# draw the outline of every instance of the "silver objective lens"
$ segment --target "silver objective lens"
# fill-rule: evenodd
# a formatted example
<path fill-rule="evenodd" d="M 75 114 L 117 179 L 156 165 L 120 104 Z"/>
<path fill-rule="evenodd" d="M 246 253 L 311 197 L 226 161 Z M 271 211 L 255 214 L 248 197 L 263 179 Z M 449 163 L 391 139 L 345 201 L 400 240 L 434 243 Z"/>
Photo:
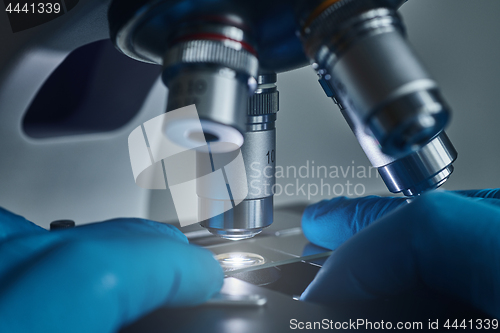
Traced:
<path fill-rule="evenodd" d="M 164 70 L 162 77 L 165 84 L 169 89 L 167 111 L 174 110 L 192 104 L 196 105 L 203 133 L 197 133 L 198 126 L 180 119 L 174 124 L 170 124 L 178 134 L 180 126 L 185 135 L 173 135 L 169 137 L 180 145 L 188 147 L 196 146 L 204 136 L 206 142 L 229 142 L 241 146 L 243 142 L 243 134 L 245 130 L 246 106 L 248 97 L 253 93 L 256 87 L 255 77 L 258 69 L 258 62 L 253 49 L 247 41 L 244 31 L 238 28 L 225 25 L 204 23 L 182 29 L 177 35 L 173 37 L 172 45 L 165 54 L 163 61 Z"/>
<path fill-rule="evenodd" d="M 111 27 L 113 38 L 118 49 L 130 57 L 141 61 L 163 65 L 162 80 L 169 90 L 167 112 L 195 103 L 202 131 L 197 123 L 181 118 L 169 124 L 165 131 L 169 139 L 184 147 L 192 148 L 204 143 L 204 139 L 208 142 L 223 142 L 232 143 L 239 147 L 243 142 L 243 135 L 245 131 L 246 105 L 248 97 L 254 92 L 259 65 L 253 42 L 250 37 L 244 21 L 236 15 L 215 14 L 199 17 L 170 19 L 166 21 L 162 18 L 169 10 L 159 11 L 149 3 L 142 8 L 129 8 L 124 2 L 115 1 L 113 8 L 118 11 L 112 15 L 117 21 Z M 130 17 L 122 13 L 132 9 L 136 12 L 135 16 Z M 163 6 L 175 5 L 171 2 L 164 1 Z M 123 10 L 116 9 L 124 5 Z"/>
<path fill-rule="evenodd" d="M 304 31 L 306 49 L 320 78 L 319 82 L 327 94 L 337 104 L 373 166 L 377 168 L 390 192 L 414 196 L 442 185 L 453 172 L 453 162 L 458 155 L 443 129 L 448 119 L 448 110 L 438 91 L 436 83 L 429 77 L 416 58 L 404 39 L 402 22 L 394 10 L 376 7 L 379 1 L 355 0 L 341 0 L 324 10 Z"/>
<path fill-rule="evenodd" d="M 352 117 L 352 105 L 340 103 L 338 99 L 329 94 L 333 91 L 332 87 L 324 89 L 338 106 L 372 165 L 377 168 L 388 189 L 395 194 L 401 192 L 407 196 L 417 196 L 428 190 L 434 189 L 442 185 L 449 177 L 453 171 L 453 163 L 457 157 L 457 152 L 444 131 L 431 141 L 418 150 L 407 155 L 399 158 L 383 153 L 376 140 L 365 132 L 357 117 Z M 323 82 L 322 86 L 327 88 L 327 83 Z"/>
<path fill-rule="evenodd" d="M 337 95 L 343 102 L 348 99 L 353 107 L 351 117 L 358 118 L 365 131 L 376 139 L 384 153 L 394 156 L 402 156 L 419 149 L 436 137 L 444 128 L 448 121 L 449 115 L 448 107 L 442 98 L 437 85 L 420 63 L 405 39 L 403 23 L 395 10 L 381 7 L 382 0 L 341 0 L 328 7 L 315 17 L 310 24 L 304 27 L 303 34 L 306 52 L 313 61 L 318 73 L 335 87 Z"/>
<path fill-rule="evenodd" d="M 248 99 L 247 110 L 245 140 L 241 150 L 245 164 L 248 188 L 248 195 L 242 202 L 224 213 L 203 221 L 201 225 L 217 236 L 233 240 L 237 240 L 254 237 L 273 222 L 273 186 L 275 182 L 276 142 L 276 132 L 275 128 L 276 114 L 279 108 L 279 95 L 276 85 L 277 77 L 275 73 L 271 74 L 263 74 L 258 76 L 258 86 L 255 94 Z M 204 209 L 210 209 L 215 205 L 220 205 L 222 202 L 206 197 L 199 197 Z"/>

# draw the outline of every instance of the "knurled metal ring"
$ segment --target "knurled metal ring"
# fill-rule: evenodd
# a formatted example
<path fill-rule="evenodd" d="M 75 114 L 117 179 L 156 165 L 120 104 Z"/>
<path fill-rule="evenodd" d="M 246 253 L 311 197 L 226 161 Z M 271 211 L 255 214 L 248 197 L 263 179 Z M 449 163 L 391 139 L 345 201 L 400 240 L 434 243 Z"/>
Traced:
<path fill-rule="evenodd" d="M 379 25 L 382 21 L 386 27 L 393 29 L 398 29 L 404 33 L 404 28 L 398 14 L 394 9 L 387 7 L 382 7 L 376 1 L 370 0 L 342 0 L 333 4 L 322 12 L 308 27 L 304 27 L 305 49 L 309 57 L 316 59 L 318 55 L 317 53 L 324 44 L 328 40 L 329 50 L 339 56 L 338 52 L 356 35 L 361 36 L 371 29 L 369 21 L 378 20 Z M 384 17 L 384 21 L 379 20 Z"/>
<path fill-rule="evenodd" d="M 257 77 L 258 67 L 258 61 L 256 57 L 246 50 L 233 48 L 220 41 L 212 40 L 191 40 L 189 41 L 181 42 L 175 45 L 167 51 L 164 60 L 164 67 L 168 67 L 180 63 L 190 63 L 194 64 L 199 63 L 207 63 L 219 65 L 241 72 L 253 77 Z"/>
<path fill-rule="evenodd" d="M 304 26 L 304 35 L 315 32 L 318 30 L 330 32 L 332 28 L 336 28 L 345 21 L 362 12 L 381 7 L 375 0 L 341 0 L 334 3 L 325 9 L 312 20 L 308 26 Z"/>
<path fill-rule="evenodd" d="M 248 98 L 247 115 L 252 116 L 257 116 L 261 115 L 277 113 L 279 109 L 279 93 L 277 90 L 272 92 L 266 93 L 255 94 Z"/>

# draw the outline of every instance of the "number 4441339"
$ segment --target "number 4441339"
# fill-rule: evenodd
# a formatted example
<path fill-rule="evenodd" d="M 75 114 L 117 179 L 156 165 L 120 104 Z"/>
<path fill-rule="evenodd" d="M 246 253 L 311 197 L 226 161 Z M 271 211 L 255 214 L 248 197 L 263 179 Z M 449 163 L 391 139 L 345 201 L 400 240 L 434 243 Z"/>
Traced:
<path fill-rule="evenodd" d="M 60 3 L 43 3 L 34 3 L 28 4 L 26 3 L 22 4 L 18 3 L 14 4 L 13 3 L 9 3 L 6 8 L 6 12 L 11 13 L 9 14 L 15 13 L 19 13 L 19 14 L 23 13 L 42 14 L 52 14 L 52 13 L 56 14 L 60 13 L 61 9 Z"/>

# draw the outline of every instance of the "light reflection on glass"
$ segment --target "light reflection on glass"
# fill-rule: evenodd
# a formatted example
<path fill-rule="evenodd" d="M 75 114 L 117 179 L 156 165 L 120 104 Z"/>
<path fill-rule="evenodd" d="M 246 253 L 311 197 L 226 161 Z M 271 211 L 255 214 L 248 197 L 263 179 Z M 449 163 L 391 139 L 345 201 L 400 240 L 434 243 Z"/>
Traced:
<path fill-rule="evenodd" d="M 261 256 L 257 254 L 246 252 L 228 252 L 230 253 L 225 253 L 214 256 L 219 262 L 223 268 L 241 268 L 255 266 L 260 265 L 265 263 L 265 259 Z"/>

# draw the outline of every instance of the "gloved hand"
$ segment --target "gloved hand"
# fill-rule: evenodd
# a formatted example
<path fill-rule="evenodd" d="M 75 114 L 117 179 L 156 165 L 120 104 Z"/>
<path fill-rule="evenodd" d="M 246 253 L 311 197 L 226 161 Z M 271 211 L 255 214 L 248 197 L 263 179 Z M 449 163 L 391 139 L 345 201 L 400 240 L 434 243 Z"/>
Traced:
<path fill-rule="evenodd" d="M 119 219 L 51 232 L 41 228 L 21 217 L 0 208 L 0 332 L 114 332 L 121 327 L 160 306 L 186 306 L 199 304 L 208 299 L 221 288 L 223 280 L 222 269 L 209 251 L 189 244 L 184 235 L 173 226 L 140 219 Z"/>
<path fill-rule="evenodd" d="M 408 204 L 405 198 L 383 198 L 373 196 L 353 199 L 337 198 L 310 206 L 304 214 L 302 224 L 305 235 L 312 242 L 325 248 L 336 249 L 300 299 L 327 304 L 340 302 L 389 298 L 414 289 L 422 288 L 443 293 L 453 298 L 457 298 L 495 317 L 500 317 L 500 190 L 462 191 L 456 192 L 434 191 L 417 198 Z"/>

